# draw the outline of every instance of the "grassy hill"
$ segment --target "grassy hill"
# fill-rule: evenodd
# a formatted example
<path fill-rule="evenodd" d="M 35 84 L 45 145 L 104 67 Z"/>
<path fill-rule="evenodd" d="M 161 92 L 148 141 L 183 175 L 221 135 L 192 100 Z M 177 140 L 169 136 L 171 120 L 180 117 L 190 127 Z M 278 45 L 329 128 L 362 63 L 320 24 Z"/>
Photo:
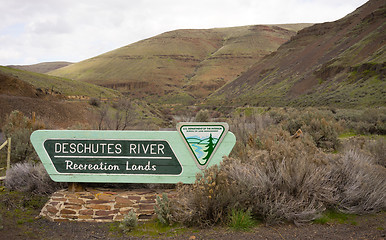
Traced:
<path fill-rule="evenodd" d="M 329 105 L 341 107 L 370 106 L 386 106 L 386 94 L 385 69 L 386 9 L 385 2 L 380 0 L 371 0 L 352 13 L 337 21 L 314 25 L 302 30 L 288 42 L 284 44 L 276 51 L 254 65 L 238 78 L 223 87 L 209 97 L 208 101 L 213 104 L 271 106 L 283 106 L 287 105 L 300 106 L 308 106 Z"/>
<path fill-rule="evenodd" d="M 71 64 L 73 64 L 69 62 L 43 62 L 45 63 L 41 63 L 30 65 L 10 65 L 6 67 L 9 67 L 27 71 L 39 73 L 46 73 L 50 71 L 52 71 L 56 69 L 70 65 Z"/>
<path fill-rule="evenodd" d="M 33 90 L 39 89 L 44 92 L 50 92 L 67 97 L 73 97 L 77 96 L 92 97 L 115 98 L 119 97 L 120 93 L 111 89 L 105 88 L 91 84 L 79 81 L 37 73 L 21 70 L 0 66 L 0 75 L 12 77 L 17 79 L 22 82 L 27 83 L 31 85 L 36 89 Z"/>
<path fill-rule="evenodd" d="M 81 62 L 64 67 L 51 72 L 49 74 L 87 82 L 115 89 L 135 97 L 146 97 L 150 100 L 159 101 L 165 101 L 170 103 L 179 102 L 189 103 L 198 98 L 204 97 L 236 77 L 244 71 L 253 63 L 275 50 L 283 43 L 287 41 L 296 34 L 296 31 L 311 24 L 301 24 L 297 25 L 247 26 L 242 27 L 196 30 L 178 30 L 164 33 L 126 46 Z"/>

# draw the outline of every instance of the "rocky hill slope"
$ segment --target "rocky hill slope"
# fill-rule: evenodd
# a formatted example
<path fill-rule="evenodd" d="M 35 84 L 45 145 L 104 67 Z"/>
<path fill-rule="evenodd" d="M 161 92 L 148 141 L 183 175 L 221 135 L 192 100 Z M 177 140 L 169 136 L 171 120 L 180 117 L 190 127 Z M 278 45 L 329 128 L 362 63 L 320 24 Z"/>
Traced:
<path fill-rule="evenodd" d="M 332 105 L 345 107 L 362 106 L 373 106 L 386 105 L 385 61 L 386 57 L 385 51 L 386 41 L 386 11 L 385 0 L 371 0 L 353 12 L 340 20 L 311 26 L 302 30 L 288 42 L 284 44 L 275 52 L 258 62 L 242 75 L 213 94 L 208 100 L 214 104 L 224 103 L 232 105 L 241 105 L 270 106 L 275 105 L 279 106 L 290 105 L 298 106 L 321 105 Z"/>

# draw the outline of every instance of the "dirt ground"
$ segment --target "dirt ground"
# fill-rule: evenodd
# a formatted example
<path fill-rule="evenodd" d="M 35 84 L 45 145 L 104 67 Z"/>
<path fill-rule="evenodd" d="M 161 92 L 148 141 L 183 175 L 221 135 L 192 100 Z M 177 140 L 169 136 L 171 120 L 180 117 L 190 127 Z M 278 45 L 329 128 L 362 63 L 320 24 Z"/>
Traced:
<path fill-rule="evenodd" d="M 311 224 L 300 226 L 296 226 L 292 224 L 287 224 L 272 226 L 259 225 L 248 232 L 237 232 L 224 227 L 216 227 L 208 229 L 203 229 L 183 228 L 183 232 L 172 228 L 166 233 L 161 233 L 155 236 L 151 236 L 146 234 L 133 236 L 130 232 L 126 234 L 116 228 L 117 224 L 107 223 L 88 223 L 70 222 L 54 223 L 42 218 L 38 219 L 3 219 L 3 228 L 0 232 L 0 239 L 12 240 L 15 239 L 67 239 L 65 240 L 75 239 L 79 240 L 86 239 L 190 239 L 194 240 L 201 239 L 227 239 L 231 240 L 242 239 L 311 239 L 315 240 L 320 239 L 378 239 L 386 239 L 386 212 L 382 212 L 377 214 L 362 216 L 356 216 L 349 221 L 343 223 Z"/>

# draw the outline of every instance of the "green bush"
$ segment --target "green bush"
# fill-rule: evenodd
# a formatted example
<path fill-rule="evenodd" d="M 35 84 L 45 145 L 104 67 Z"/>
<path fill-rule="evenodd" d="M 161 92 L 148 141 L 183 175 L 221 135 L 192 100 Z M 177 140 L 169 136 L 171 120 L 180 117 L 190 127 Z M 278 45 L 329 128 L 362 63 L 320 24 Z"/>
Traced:
<path fill-rule="evenodd" d="M 195 117 L 195 121 L 198 122 L 209 122 L 210 118 L 210 115 L 208 110 L 200 110 L 196 115 Z"/>
<path fill-rule="evenodd" d="M 160 223 L 164 225 L 170 225 L 172 216 L 171 215 L 170 203 L 168 197 L 166 193 L 163 193 L 162 196 L 162 200 L 158 195 L 156 198 L 155 212 Z"/>
<path fill-rule="evenodd" d="M 22 161 L 37 161 L 38 159 L 37 155 L 30 141 L 30 137 L 31 133 L 35 130 L 44 128 L 44 125 L 38 122 L 34 123 L 31 119 L 27 118 L 24 114 L 16 110 L 15 110 L 7 117 L 5 125 L 3 127 L 3 131 L 6 137 L 7 138 L 11 138 L 11 162 L 16 163 Z"/>
<path fill-rule="evenodd" d="M 119 225 L 119 228 L 125 232 L 129 232 L 135 229 L 138 225 L 138 220 L 136 215 L 133 209 L 127 214 L 129 215 L 125 215 L 124 219 L 122 221 Z"/>
<path fill-rule="evenodd" d="M 96 98 L 90 98 L 89 100 L 89 104 L 92 106 L 99 107 L 101 106 L 101 102 L 100 99 Z"/>
<path fill-rule="evenodd" d="M 294 135 L 296 131 L 300 129 L 304 132 L 309 134 L 313 139 L 316 145 L 321 148 L 328 150 L 337 150 L 340 144 L 338 139 L 338 135 L 343 129 L 340 122 L 336 119 L 333 113 L 337 111 L 333 110 L 333 111 L 326 109 L 309 108 L 301 109 L 289 109 L 271 109 L 268 114 L 269 114 L 275 123 L 279 124 L 287 131 Z"/>
<path fill-rule="evenodd" d="M 229 221 L 228 226 L 232 229 L 238 231 L 242 230 L 245 231 L 246 231 L 252 228 L 256 223 L 253 219 L 250 211 L 248 209 L 247 211 L 241 210 L 232 209 L 229 215 Z"/>
<path fill-rule="evenodd" d="M 338 120 L 342 120 L 346 128 L 359 134 L 373 134 L 386 135 L 386 107 L 381 108 L 369 108 L 364 110 L 360 109 L 341 109 L 337 110 L 335 117 Z"/>

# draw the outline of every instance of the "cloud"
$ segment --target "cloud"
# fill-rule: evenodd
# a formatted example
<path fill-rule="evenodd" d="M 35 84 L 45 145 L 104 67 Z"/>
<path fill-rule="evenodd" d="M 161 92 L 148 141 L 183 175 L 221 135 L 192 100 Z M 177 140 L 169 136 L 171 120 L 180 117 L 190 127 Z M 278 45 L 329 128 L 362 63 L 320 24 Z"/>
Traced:
<path fill-rule="evenodd" d="M 262 24 L 334 21 L 351 12 L 364 3 L 365 0 L 275 0 L 266 1 L 244 0 L 237 1 L 231 0 L 198 0 L 192 1 L 170 0 L 140 0 L 136 1 L 118 0 L 50 0 L 15 0 L 11 1 L 4 1 L 0 6 L 2 17 L 0 24 L 0 65 L 17 64 L 31 64 L 44 61 L 80 61 L 149 37 L 168 31 L 184 28 L 207 28 Z"/>

